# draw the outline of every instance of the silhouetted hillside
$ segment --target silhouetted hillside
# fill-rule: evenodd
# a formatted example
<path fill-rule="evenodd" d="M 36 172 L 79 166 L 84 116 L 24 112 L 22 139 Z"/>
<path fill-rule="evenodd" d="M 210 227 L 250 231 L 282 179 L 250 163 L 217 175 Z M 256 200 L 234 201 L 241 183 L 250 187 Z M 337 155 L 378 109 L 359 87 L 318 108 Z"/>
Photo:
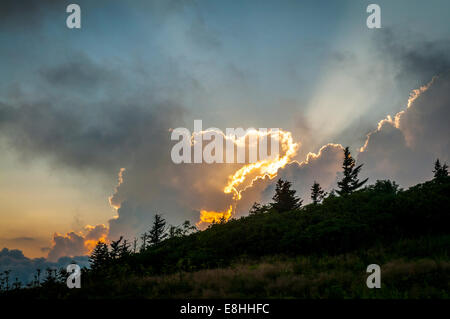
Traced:
<path fill-rule="evenodd" d="M 396 184 L 389 181 L 378 181 L 373 185 L 347 195 L 338 197 L 331 194 L 319 204 L 315 203 L 290 211 L 277 211 L 271 205 L 261 206 L 249 216 L 211 225 L 208 229 L 187 235 L 182 233 L 147 247 L 141 252 L 131 252 L 126 243 L 113 242 L 110 250 L 106 244 L 99 243 L 92 257 L 92 268 L 82 270 L 83 289 L 66 289 L 64 276 L 47 279 L 45 283 L 24 289 L 8 290 L 7 295 L 31 296 L 52 297 L 91 297 L 95 296 L 114 297 L 164 297 L 190 295 L 198 297 L 209 297 L 203 290 L 202 269 L 218 269 L 215 275 L 222 276 L 248 277 L 251 282 L 252 275 L 246 274 L 247 267 L 255 269 L 271 269 L 273 277 L 291 274 L 284 279 L 288 284 L 291 277 L 293 283 L 303 278 L 302 288 L 308 281 L 312 286 L 317 272 L 324 271 L 322 263 L 327 263 L 336 271 L 343 267 L 342 261 L 352 256 L 357 265 L 350 266 L 345 262 L 347 269 L 362 268 L 355 278 L 362 278 L 365 274 L 365 263 L 385 263 L 394 260 L 404 264 L 407 269 L 414 269 L 416 260 L 420 259 L 430 267 L 432 274 L 427 273 L 425 285 L 432 285 L 429 291 L 433 296 L 448 297 L 448 260 L 450 208 L 450 178 L 446 177 L 417 185 L 405 191 L 399 190 Z M 330 291 L 324 288 L 329 283 L 326 279 L 321 285 L 325 292 L 314 294 L 311 286 L 296 293 L 285 287 L 281 296 L 319 297 L 340 295 L 335 291 Z M 354 291 L 342 292 L 341 296 L 363 296 L 367 293 L 356 287 Z M 258 293 L 252 290 L 247 296 L 274 297 L 273 292 Z M 244 296 L 237 293 L 242 290 L 235 287 L 228 291 L 228 296 Z M 398 287 L 393 290 L 383 292 L 385 297 L 394 297 Z M 330 279 L 335 286 L 343 284 L 338 277 Z M 179 289 L 173 287 L 173 279 L 180 285 Z M 260 274 L 262 282 L 271 278 Z M 266 267 L 268 257 L 273 263 Z M 312 276 L 309 280 L 303 271 Z M 389 267 L 396 269 L 396 262 Z"/>
<path fill-rule="evenodd" d="M 395 185 L 388 181 L 379 181 L 374 185 L 344 197 L 327 197 L 322 204 L 306 206 L 302 209 L 285 212 L 269 211 L 220 224 L 216 224 L 204 231 L 198 232 L 185 237 L 169 239 L 156 246 L 150 248 L 142 253 L 131 256 L 122 262 L 131 267 L 132 271 L 138 272 L 143 268 L 147 274 L 173 273 L 181 269 L 190 271 L 201 269 L 227 266 L 237 258 L 244 256 L 251 258 L 275 254 L 297 255 L 302 254 L 338 254 L 380 243 L 388 245 L 395 240 L 419 236 L 445 234 L 449 231 L 448 227 L 450 219 L 450 184 L 448 180 L 444 183 L 428 182 L 411 188 L 405 191 L 397 190 Z"/>

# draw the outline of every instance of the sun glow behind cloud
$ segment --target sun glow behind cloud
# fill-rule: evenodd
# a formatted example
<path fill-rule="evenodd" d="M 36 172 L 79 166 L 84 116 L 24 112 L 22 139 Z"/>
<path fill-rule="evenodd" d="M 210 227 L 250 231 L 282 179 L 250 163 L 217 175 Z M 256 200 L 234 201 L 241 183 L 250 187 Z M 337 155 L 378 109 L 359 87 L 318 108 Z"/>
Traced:
<path fill-rule="evenodd" d="M 269 158 L 260 160 L 254 163 L 250 163 L 243 166 L 233 174 L 229 176 L 227 184 L 222 191 L 226 194 L 233 194 L 233 202 L 225 212 L 220 212 L 202 209 L 200 212 L 200 220 L 197 224 L 198 228 L 206 224 L 223 220 L 227 221 L 234 215 L 233 208 L 242 197 L 241 193 L 252 186 L 255 181 L 267 177 L 272 180 L 276 175 L 279 169 L 285 167 L 295 156 L 300 145 L 294 142 L 290 132 L 279 130 L 277 133 L 277 141 L 280 145 L 281 152 L 274 158 Z M 237 143 L 242 143 L 247 135 L 242 138 L 233 142 Z M 247 134 L 258 134 L 258 132 L 252 130 Z"/>

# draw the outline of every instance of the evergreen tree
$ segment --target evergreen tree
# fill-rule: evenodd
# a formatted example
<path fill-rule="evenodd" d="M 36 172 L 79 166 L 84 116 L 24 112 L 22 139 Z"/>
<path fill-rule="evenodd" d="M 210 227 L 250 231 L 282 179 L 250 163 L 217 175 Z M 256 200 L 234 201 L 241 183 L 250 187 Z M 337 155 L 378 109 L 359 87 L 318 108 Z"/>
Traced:
<path fill-rule="evenodd" d="M 313 204 L 317 204 L 321 202 L 327 194 L 321 187 L 320 184 L 315 181 L 314 181 L 313 185 L 311 188 L 311 198 L 313 202 Z"/>
<path fill-rule="evenodd" d="M 112 241 L 110 245 L 111 247 L 110 255 L 111 259 L 117 259 L 122 258 L 129 255 L 130 253 L 129 246 L 130 246 L 127 241 L 123 239 L 123 236 L 119 236 L 121 237 L 116 241 Z"/>
<path fill-rule="evenodd" d="M 110 256 L 112 259 L 116 259 L 119 258 L 121 247 L 121 241 L 123 240 L 123 236 L 120 236 L 120 238 L 118 240 L 114 241 L 111 242 L 110 247 L 111 247 Z"/>
<path fill-rule="evenodd" d="M 149 238 L 149 241 L 150 245 L 157 245 L 167 237 L 166 228 L 166 223 L 165 219 L 163 219 L 161 215 L 157 214 L 155 214 L 153 225 L 151 229 L 148 234 Z"/>
<path fill-rule="evenodd" d="M 300 208 L 302 204 L 302 200 L 295 196 L 296 191 L 291 189 L 291 185 L 292 185 L 289 181 L 285 181 L 279 178 L 276 185 L 275 194 L 273 197 L 274 202 L 272 203 L 272 207 L 279 212 L 282 212 L 294 210 Z"/>
<path fill-rule="evenodd" d="M 438 158 L 435 163 L 433 172 L 434 174 L 434 180 L 438 182 L 440 182 L 450 175 L 448 175 L 448 167 L 446 163 L 445 162 L 442 166 L 439 160 Z"/>
<path fill-rule="evenodd" d="M 355 161 L 352 157 L 348 146 L 344 150 L 344 158 L 342 167 L 343 169 L 343 176 L 342 180 L 337 183 L 340 190 L 337 191 L 338 194 L 342 196 L 347 195 L 353 192 L 359 188 L 367 182 L 368 178 L 359 182 L 358 175 L 363 165 L 362 164 L 355 167 Z"/>
<path fill-rule="evenodd" d="M 95 272 L 96 272 L 102 269 L 106 266 L 109 261 L 110 257 L 110 254 L 108 250 L 108 246 L 103 242 L 99 241 L 89 257 L 89 261 L 91 266 L 91 269 Z"/>

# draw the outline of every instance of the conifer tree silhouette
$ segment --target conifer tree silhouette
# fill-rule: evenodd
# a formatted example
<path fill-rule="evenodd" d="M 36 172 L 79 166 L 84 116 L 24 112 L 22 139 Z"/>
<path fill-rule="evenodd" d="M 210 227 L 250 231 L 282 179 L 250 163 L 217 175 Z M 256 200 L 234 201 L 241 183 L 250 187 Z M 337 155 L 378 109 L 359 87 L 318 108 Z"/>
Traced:
<path fill-rule="evenodd" d="M 311 188 L 311 198 L 313 202 L 313 204 L 317 204 L 321 202 L 327 194 L 321 187 L 320 184 L 315 181 L 314 182 Z"/>
<path fill-rule="evenodd" d="M 111 249 L 110 256 L 112 259 L 116 259 L 119 258 L 121 247 L 121 241 L 123 240 L 123 236 L 119 236 L 121 237 L 117 240 L 116 241 L 112 241 L 110 245 Z"/>
<path fill-rule="evenodd" d="M 93 272 L 97 272 L 101 270 L 102 268 L 106 266 L 110 259 L 110 255 L 107 244 L 106 243 L 99 241 L 89 257 L 89 261 Z"/>
<path fill-rule="evenodd" d="M 166 222 L 164 218 L 160 215 L 159 214 L 155 214 L 153 225 L 148 234 L 149 238 L 149 243 L 152 245 L 156 245 L 163 241 L 167 236 L 166 229 Z"/>
<path fill-rule="evenodd" d="M 439 159 L 437 159 L 435 163 L 433 172 L 434 174 L 434 180 L 438 182 L 440 182 L 444 179 L 449 176 L 448 173 L 448 166 L 445 162 L 442 166 Z"/>
<path fill-rule="evenodd" d="M 337 183 L 340 190 L 337 190 L 337 193 L 342 196 L 348 195 L 358 189 L 368 181 L 368 178 L 362 181 L 358 180 L 358 175 L 360 171 L 363 164 L 361 164 L 355 167 L 355 161 L 352 157 L 348 146 L 344 150 L 344 158 L 342 167 L 343 169 L 343 176 L 342 180 Z"/>
<path fill-rule="evenodd" d="M 299 198 L 295 196 L 296 191 L 291 189 L 291 182 L 279 179 L 276 185 L 275 194 L 273 197 L 274 202 L 272 203 L 272 207 L 279 212 L 291 211 L 297 209 L 301 207 L 303 201 Z"/>

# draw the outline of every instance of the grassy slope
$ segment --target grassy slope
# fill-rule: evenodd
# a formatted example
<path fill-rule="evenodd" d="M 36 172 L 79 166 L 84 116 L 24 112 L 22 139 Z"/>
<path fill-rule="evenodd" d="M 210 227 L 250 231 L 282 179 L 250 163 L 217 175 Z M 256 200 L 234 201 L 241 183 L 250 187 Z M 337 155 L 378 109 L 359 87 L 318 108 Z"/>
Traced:
<path fill-rule="evenodd" d="M 439 236 L 399 241 L 387 249 L 381 246 L 334 256 L 299 256 L 295 257 L 277 256 L 266 257 L 257 261 L 251 260 L 237 262 L 228 267 L 202 270 L 194 272 L 184 272 L 163 276 L 155 276 L 133 277 L 126 281 L 117 281 L 114 290 L 120 291 L 123 297 L 137 296 L 148 298 L 449 298 L 450 286 L 450 262 L 442 243 L 450 243 L 450 236 Z M 366 266 L 372 263 L 380 264 L 382 271 L 382 289 L 367 289 L 366 284 Z M 433 253 L 417 254 L 416 247 L 423 252 L 429 250 Z"/>

